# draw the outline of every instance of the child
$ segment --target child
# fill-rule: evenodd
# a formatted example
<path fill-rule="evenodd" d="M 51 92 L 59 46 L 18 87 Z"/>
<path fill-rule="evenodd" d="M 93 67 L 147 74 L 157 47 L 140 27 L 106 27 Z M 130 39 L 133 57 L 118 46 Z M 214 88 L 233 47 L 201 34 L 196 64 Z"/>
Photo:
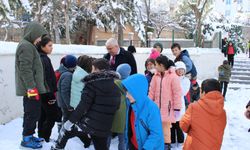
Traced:
<path fill-rule="evenodd" d="M 190 81 L 186 76 L 185 78 L 186 67 L 184 63 L 180 61 L 179 61 L 175 63 L 176 73 L 179 77 L 181 81 L 182 95 L 182 105 L 181 114 L 179 118 L 176 118 L 176 123 L 172 123 L 171 134 L 171 142 L 175 147 L 176 139 L 177 137 L 177 145 L 179 148 L 179 144 L 181 148 L 182 147 L 182 143 L 184 143 L 184 135 L 182 130 L 179 125 L 179 122 L 181 118 L 185 113 L 185 96 L 188 92 L 190 88 Z"/>
<path fill-rule="evenodd" d="M 164 150 L 164 142 L 162 128 L 160 113 L 159 109 L 155 103 L 147 97 L 148 87 L 148 83 L 146 79 L 143 75 L 137 74 L 133 75 L 122 81 L 122 83 L 125 88 L 127 92 L 127 111 L 126 124 L 125 137 L 127 149 L 132 150 Z"/>
<path fill-rule="evenodd" d="M 127 50 L 128 51 L 132 53 L 133 54 L 137 53 L 136 52 L 136 48 L 132 45 L 130 45 Z"/>
<path fill-rule="evenodd" d="M 146 67 L 145 74 L 145 75 L 148 81 L 149 86 L 151 81 L 151 80 L 156 71 L 155 66 L 155 60 L 153 59 L 147 59 L 145 63 L 145 69 Z"/>
<path fill-rule="evenodd" d="M 226 125 L 226 113 L 224 109 L 224 99 L 221 93 L 220 88 L 220 84 L 217 80 L 213 79 L 208 79 L 203 81 L 201 87 L 201 99 L 194 103 L 190 104 L 185 114 L 182 118 L 180 122 L 180 126 L 185 133 L 187 133 L 187 137 L 184 144 L 183 150 L 189 150 L 193 149 L 202 150 L 219 150 L 222 144 L 224 132 Z"/>
<path fill-rule="evenodd" d="M 77 61 L 77 65 L 72 77 L 71 88 L 70 105 L 72 107 L 75 109 L 79 103 L 81 99 L 81 94 L 83 87 L 84 89 L 84 83 L 80 81 L 91 72 L 92 68 L 92 64 L 93 58 L 90 57 L 86 55 L 81 55 L 83 56 L 78 57 Z"/>
<path fill-rule="evenodd" d="M 107 140 L 111 133 L 111 128 L 115 113 L 118 109 L 120 105 L 121 96 L 120 91 L 116 84 L 115 85 L 114 80 L 119 78 L 117 74 L 113 71 L 109 71 L 110 67 L 109 63 L 106 59 L 100 58 L 102 59 L 97 59 L 92 62 L 92 73 L 86 76 L 82 81 L 84 82 L 85 86 L 82 92 L 81 101 L 71 115 L 68 121 L 65 122 L 60 132 L 56 147 L 51 149 L 60 149 L 64 148 L 66 144 L 68 139 L 77 136 L 81 135 L 83 138 L 84 134 L 86 139 L 85 147 L 89 147 L 89 141 L 88 136 L 90 136 L 94 146 L 95 150 L 108 150 Z"/>
<path fill-rule="evenodd" d="M 180 85 L 181 85 L 179 77 L 176 75 L 175 70 L 173 67 L 174 65 L 173 61 L 169 60 L 166 56 L 160 55 L 156 60 L 156 68 L 157 72 L 156 73 L 153 77 L 150 85 L 149 92 L 149 97 L 157 104 L 160 109 L 161 113 L 162 123 L 164 134 L 165 149 L 170 149 L 171 137 L 170 133 L 171 123 L 175 123 L 177 118 L 179 117 L 181 108 L 182 108 L 181 95 L 182 90 Z"/>
<path fill-rule="evenodd" d="M 229 41 L 227 46 L 226 47 L 226 53 L 228 57 L 228 61 L 230 66 L 233 67 L 234 63 L 234 57 L 237 52 L 237 48 L 236 47 L 233 43 L 232 41 Z"/>
<path fill-rule="evenodd" d="M 227 60 L 224 60 L 222 65 L 221 65 L 218 67 L 219 77 L 218 79 L 220 83 L 221 87 L 221 92 L 222 90 L 223 88 L 223 97 L 225 98 L 227 90 L 227 88 L 231 75 L 231 67 L 228 62 Z"/>
<path fill-rule="evenodd" d="M 118 146 L 118 150 L 125 150 L 126 147 L 125 142 L 124 136 L 126 117 L 126 94 L 124 90 L 121 82 L 126 79 L 130 75 L 131 71 L 131 68 L 129 64 L 122 64 L 118 66 L 116 71 L 119 73 L 120 77 L 121 80 L 115 80 L 116 85 L 118 86 L 121 92 L 121 101 L 119 109 L 116 111 L 113 122 L 111 130 L 112 132 L 113 133 L 118 135 L 118 142 L 119 140 Z M 108 147 L 110 147 L 111 139 L 112 137 L 110 136 L 108 140 Z"/>
<path fill-rule="evenodd" d="M 40 138 L 44 138 L 46 142 L 50 141 L 51 132 L 57 118 L 57 110 L 58 110 L 55 98 L 55 92 L 57 91 L 56 80 L 53 67 L 50 58 L 46 55 L 51 54 L 53 48 L 53 44 L 51 39 L 50 38 L 45 36 L 41 40 L 37 46 L 43 66 L 45 78 L 45 84 L 47 85 L 48 91 L 47 93 L 41 94 L 40 95 L 40 99 L 42 103 L 41 112 L 40 118 L 38 124 L 38 135 Z"/>
<path fill-rule="evenodd" d="M 158 42 L 154 44 L 153 47 L 155 49 L 159 52 L 162 53 L 163 49 L 163 45 L 160 43 Z"/>
<path fill-rule="evenodd" d="M 172 52 L 175 57 L 176 57 L 174 62 L 181 61 L 186 65 L 186 75 L 191 77 L 190 78 L 191 82 L 192 80 L 196 80 L 197 78 L 197 72 L 196 68 L 194 64 L 190 58 L 189 54 L 187 50 L 183 50 L 182 52 L 180 44 L 176 43 L 174 43 L 171 47 Z"/>
<path fill-rule="evenodd" d="M 60 78 L 58 82 L 58 90 L 56 96 L 57 96 L 58 104 L 61 109 L 63 118 L 63 123 L 67 121 L 74 108 L 70 106 L 70 97 L 72 77 L 74 70 L 76 66 L 77 60 L 75 56 L 71 55 L 67 55 L 66 57 L 65 55 L 65 59 L 64 66 L 60 69 L 62 69 L 61 72 L 62 72 Z"/>
<path fill-rule="evenodd" d="M 199 100 L 200 98 L 200 88 L 198 82 L 194 83 L 192 86 L 191 84 L 190 94 L 190 102 L 187 103 L 189 104 L 191 102 L 192 103 Z"/>

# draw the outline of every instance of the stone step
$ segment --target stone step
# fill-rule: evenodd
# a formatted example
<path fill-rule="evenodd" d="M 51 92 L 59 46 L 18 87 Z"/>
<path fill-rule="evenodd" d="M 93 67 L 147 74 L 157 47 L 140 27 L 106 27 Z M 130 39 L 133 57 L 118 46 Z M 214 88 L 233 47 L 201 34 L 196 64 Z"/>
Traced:
<path fill-rule="evenodd" d="M 235 75 L 241 75 L 250 76 L 250 72 L 240 71 L 233 71 L 231 72 L 232 76 Z"/>
<path fill-rule="evenodd" d="M 229 82 L 235 84 L 249 84 L 250 86 L 250 81 L 248 80 L 239 80 L 233 79 Z"/>
<path fill-rule="evenodd" d="M 250 81 L 250 76 L 246 76 L 238 75 L 232 75 L 231 78 L 232 79 L 245 80 Z"/>
<path fill-rule="evenodd" d="M 242 68 L 239 67 L 235 67 L 231 70 L 234 71 L 241 71 L 250 72 L 250 67 L 248 68 L 243 67 L 245 68 L 242 67 Z"/>
<path fill-rule="evenodd" d="M 228 87 L 229 89 L 238 90 L 242 88 L 243 87 Z M 244 87 L 244 89 L 250 89 L 250 87 L 248 88 L 249 87 Z"/>
<path fill-rule="evenodd" d="M 249 67 L 250 69 L 250 64 L 234 64 L 234 67 L 246 67 L 244 68 Z"/>

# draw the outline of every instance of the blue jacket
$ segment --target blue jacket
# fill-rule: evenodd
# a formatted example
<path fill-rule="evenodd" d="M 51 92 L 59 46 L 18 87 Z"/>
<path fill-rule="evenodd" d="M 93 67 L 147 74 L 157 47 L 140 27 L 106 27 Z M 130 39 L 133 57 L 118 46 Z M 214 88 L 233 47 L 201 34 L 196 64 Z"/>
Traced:
<path fill-rule="evenodd" d="M 73 74 L 71 85 L 71 89 L 70 106 L 71 106 L 75 108 L 76 108 L 79 103 L 81 99 L 81 97 L 82 91 L 84 87 L 84 83 L 82 81 L 83 78 L 89 74 L 85 71 L 85 70 L 78 66 L 77 65 L 76 69 Z"/>
<path fill-rule="evenodd" d="M 179 56 L 174 60 L 176 61 L 174 62 L 181 61 L 186 65 L 186 74 L 192 73 L 191 74 L 192 77 L 196 77 L 197 76 L 197 72 L 196 68 L 194 64 L 190 58 L 189 54 L 187 50 L 183 50 L 180 55 L 181 56 Z"/>
<path fill-rule="evenodd" d="M 130 104 L 135 114 L 135 123 L 136 137 L 138 145 L 138 149 L 140 150 L 144 149 L 145 150 L 164 150 L 164 141 L 163 134 L 161 117 L 159 109 L 157 105 L 151 100 L 149 98 L 147 95 L 148 89 L 148 84 L 147 80 L 144 76 L 139 74 L 135 74 L 122 81 L 123 86 L 126 88 L 128 92 L 132 95 L 136 102 L 131 105 L 128 100 L 127 101 L 128 106 L 127 107 L 127 112 L 125 134 L 125 139 L 127 147 L 128 149 L 128 145 L 130 140 L 128 136 L 129 129 L 128 129 L 130 121 L 129 110 L 130 106 Z"/>
<path fill-rule="evenodd" d="M 72 107 L 70 105 L 70 96 L 71 86 L 72 76 L 72 72 L 71 72 L 65 67 L 63 66 L 59 68 L 59 72 L 61 72 L 61 75 L 57 85 L 58 90 L 56 95 L 57 97 L 58 106 L 61 108 L 68 109 L 72 109 Z"/>

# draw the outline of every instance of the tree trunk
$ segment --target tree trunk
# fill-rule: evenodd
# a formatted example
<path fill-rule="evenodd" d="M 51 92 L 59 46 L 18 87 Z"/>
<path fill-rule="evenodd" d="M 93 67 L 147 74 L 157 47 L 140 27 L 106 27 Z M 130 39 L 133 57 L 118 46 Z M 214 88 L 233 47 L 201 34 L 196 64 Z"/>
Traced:
<path fill-rule="evenodd" d="M 8 31 L 7 27 L 3 28 L 5 29 L 5 35 L 4 40 L 5 42 L 8 38 Z"/>
<path fill-rule="evenodd" d="M 118 44 L 121 46 L 123 46 L 123 27 L 121 23 L 121 19 L 120 21 L 121 17 L 120 19 L 121 12 L 119 11 L 116 12 L 117 27 L 117 32 Z"/>
<path fill-rule="evenodd" d="M 70 6 L 69 6 L 71 2 L 71 0 L 65 0 L 65 9 L 64 13 L 65 17 L 65 21 L 66 35 L 66 44 L 71 44 L 70 35 L 70 29 L 69 18 L 69 14 L 68 16 Z"/>

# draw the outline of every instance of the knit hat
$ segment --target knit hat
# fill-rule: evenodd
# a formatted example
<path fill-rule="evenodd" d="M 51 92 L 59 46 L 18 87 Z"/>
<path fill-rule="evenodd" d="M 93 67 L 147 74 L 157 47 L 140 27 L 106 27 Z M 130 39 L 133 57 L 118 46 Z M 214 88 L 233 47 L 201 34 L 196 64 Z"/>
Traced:
<path fill-rule="evenodd" d="M 129 64 L 123 63 L 125 64 L 121 64 L 117 67 L 116 72 L 118 72 L 122 80 L 127 78 L 130 74 L 131 72 L 131 68 Z"/>
<path fill-rule="evenodd" d="M 149 59 L 154 59 L 154 60 L 161 55 L 160 52 L 155 49 L 150 50 L 152 51 L 149 57 Z"/>
<path fill-rule="evenodd" d="M 161 53 L 163 50 L 163 45 L 160 43 L 158 42 L 154 44 L 153 47 L 153 48 L 157 48 L 158 45 L 161 49 Z"/>
<path fill-rule="evenodd" d="M 181 61 L 179 61 L 175 63 L 175 66 L 176 70 L 180 69 L 184 69 L 186 72 L 186 65 Z"/>
<path fill-rule="evenodd" d="M 66 57 L 65 55 L 64 66 L 67 68 L 75 68 L 77 63 L 77 58 L 75 56 L 71 55 L 67 55 Z"/>

